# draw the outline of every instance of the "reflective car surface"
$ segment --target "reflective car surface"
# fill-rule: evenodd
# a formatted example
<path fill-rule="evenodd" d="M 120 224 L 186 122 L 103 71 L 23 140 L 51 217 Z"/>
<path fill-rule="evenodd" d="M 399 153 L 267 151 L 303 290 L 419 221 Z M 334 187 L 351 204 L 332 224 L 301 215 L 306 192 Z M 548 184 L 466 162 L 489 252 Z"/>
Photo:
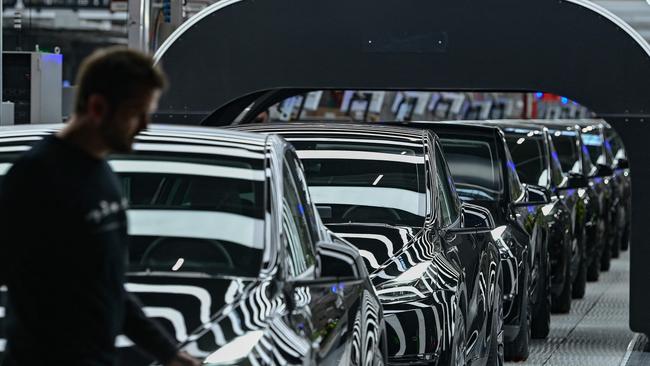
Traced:
<path fill-rule="evenodd" d="M 550 254 L 551 272 L 552 309 L 556 312 L 566 313 L 570 310 L 572 297 L 572 285 L 578 271 L 580 260 L 580 252 L 573 219 L 576 211 L 574 207 L 568 207 L 566 198 L 559 189 L 566 186 L 566 178 L 562 172 L 560 164 L 549 140 L 544 127 L 523 124 L 523 121 L 495 121 L 489 125 L 498 125 L 505 133 L 506 141 L 512 156 L 520 180 L 524 183 L 540 186 L 551 193 L 550 198 L 550 203 L 543 205 L 541 209 L 546 218 L 546 222 L 548 226 L 548 249 Z"/>
<path fill-rule="evenodd" d="M 299 161 L 292 147 L 279 137 L 189 127 L 155 126 L 138 136 L 132 154 L 110 156 L 109 163 L 118 175 L 129 206 L 129 268 L 127 288 L 143 302 L 145 313 L 159 321 L 176 339 L 180 348 L 201 359 L 208 365 L 263 365 L 310 364 L 337 365 L 342 362 L 359 365 L 383 363 L 386 339 L 382 307 L 357 249 L 342 239 L 331 234 L 320 221 L 310 197 Z M 1 166 L 3 175 L 17 154 L 30 148 L 30 144 L 55 131 L 59 126 L 32 126 L 0 130 Z M 120 336 L 117 340 L 120 365 L 149 365 L 152 360 L 137 350 L 127 338 Z"/>
<path fill-rule="evenodd" d="M 502 295 L 503 282 L 498 247 L 490 232 L 493 222 L 490 213 L 481 207 L 460 203 L 437 139 L 427 131 L 382 126 L 322 124 L 279 124 L 239 127 L 249 131 L 280 134 L 295 146 L 304 165 L 309 188 L 325 223 L 333 231 L 359 248 L 384 307 L 388 332 L 389 363 L 466 364 L 499 364 L 503 361 L 502 314 Z"/>
<path fill-rule="evenodd" d="M 617 195 L 619 198 L 619 204 L 617 210 L 617 223 L 620 233 L 620 246 L 621 250 L 628 250 L 631 233 L 631 213 L 632 209 L 631 190 L 631 180 L 629 160 L 623 141 L 617 132 L 607 123 L 602 121 L 605 128 L 606 146 L 611 152 L 613 159 L 614 176 L 617 183 Z"/>
<path fill-rule="evenodd" d="M 585 256 L 583 260 L 586 265 L 586 276 L 589 281 L 596 281 L 599 277 L 601 255 L 606 242 L 606 225 L 602 195 L 594 188 L 596 167 L 592 163 L 587 149 L 581 137 L 581 129 L 573 120 L 542 121 L 537 119 L 534 123 L 545 125 L 549 130 L 550 135 L 556 148 L 563 171 L 569 180 L 584 181 L 581 188 L 577 188 L 578 196 L 583 201 L 584 209 L 584 220 L 578 221 L 575 225 L 584 225 L 584 239 L 583 244 Z M 576 292 L 576 283 L 574 283 L 574 292 Z"/>
<path fill-rule="evenodd" d="M 461 200 L 487 208 L 492 213 L 497 231 L 507 250 L 501 252 L 501 259 L 504 270 L 504 308 L 506 360 L 525 360 L 528 356 L 528 347 L 531 333 L 536 337 L 546 337 L 550 326 L 550 290 L 549 267 L 544 218 L 537 206 L 546 201 L 546 197 L 520 182 L 516 172 L 502 132 L 496 127 L 474 125 L 466 123 L 405 122 L 404 125 L 430 129 L 439 137 L 454 180 L 455 186 Z M 533 321 L 533 310 L 541 308 Z"/>
<path fill-rule="evenodd" d="M 612 255 L 616 253 L 616 249 L 620 240 L 620 233 L 617 217 L 620 199 L 619 195 L 617 195 L 617 189 L 614 168 L 614 159 L 611 150 L 607 148 L 604 132 L 605 128 L 601 120 L 577 120 L 576 122 L 581 128 L 581 137 L 587 153 L 591 161 L 595 168 L 592 174 L 592 179 L 590 183 L 593 187 L 601 196 L 604 210 L 602 213 L 606 224 L 604 238 L 606 238 L 601 255 L 601 270 L 605 271 L 609 270 Z"/>

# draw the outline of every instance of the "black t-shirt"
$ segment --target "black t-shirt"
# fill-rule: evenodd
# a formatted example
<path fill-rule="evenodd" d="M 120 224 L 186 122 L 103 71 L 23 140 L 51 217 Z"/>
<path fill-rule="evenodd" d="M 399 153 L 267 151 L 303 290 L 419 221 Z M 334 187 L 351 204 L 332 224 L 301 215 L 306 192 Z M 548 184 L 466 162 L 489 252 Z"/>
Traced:
<path fill-rule="evenodd" d="M 146 318 L 136 300 L 124 290 L 128 250 L 127 246 L 126 207 L 116 175 L 105 160 L 95 158 L 77 147 L 51 135 L 39 143 L 19 158 L 8 173 L 0 189 L 0 245 L 8 290 L 6 309 L 7 360 L 20 364 L 113 365 L 115 358 L 115 337 L 123 333 L 138 345 L 163 362 L 175 355 L 175 346 L 158 325 Z"/>

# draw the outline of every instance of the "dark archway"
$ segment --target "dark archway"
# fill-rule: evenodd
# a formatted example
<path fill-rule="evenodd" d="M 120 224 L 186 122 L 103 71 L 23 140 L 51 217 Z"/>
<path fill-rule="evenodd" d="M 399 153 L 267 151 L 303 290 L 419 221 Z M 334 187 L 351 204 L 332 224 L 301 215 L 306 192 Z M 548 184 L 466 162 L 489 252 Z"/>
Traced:
<path fill-rule="evenodd" d="M 650 246 L 644 242 L 650 235 L 649 219 L 650 194 L 640 194 L 650 184 L 650 155 L 645 145 L 650 123 L 650 47 L 628 25 L 598 6 L 583 0 L 454 0 L 327 0 L 224 0 L 213 5 L 185 24 L 163 44 L 156 56 L 169 74 L 173 89 L 163 97 L 156 120 L 160 122 L 198 123 L 213 111 L 226 105 L 242 107 L 246 102 L 236 103 L 240 97 L 272 89 L 318 89 L 339 88 L 356 89 L 542 91 L 566 96 L 591 109 L 614 125 L 623 137 L 630 153 L 633 171 L 634 197 L 630 328 L 650 335 L 650 292 L 644 288 L 650 281 Z M 228 124 L 232 121 L 211 119 L 210 125 Z"/>

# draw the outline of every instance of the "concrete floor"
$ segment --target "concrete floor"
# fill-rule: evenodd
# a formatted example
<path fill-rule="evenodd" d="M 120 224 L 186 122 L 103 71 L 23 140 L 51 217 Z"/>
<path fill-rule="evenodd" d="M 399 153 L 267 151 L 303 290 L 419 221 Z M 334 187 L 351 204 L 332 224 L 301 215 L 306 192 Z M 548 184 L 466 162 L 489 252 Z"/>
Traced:
<path fill-rule="evenodd" d="M 629 330 L 628 322 L 629 284 L 629 251 L 621 254 L 621 258 L 613 259 L 610 271 L 601 273 L 600 280 L 595 283 L 588 283 L 585 299 L 573 300 L 571 313 L 563 315 L 552 315 L 551 332 L 546 340 L 533 340 L 530 358 L 526 362 L 514 363 L 507 363 L 507 365 L 541 365 L 554 366 L 583 365 L 588 366 L 619 365 L 631 358 L 628 349 L 635 334 Z"/>

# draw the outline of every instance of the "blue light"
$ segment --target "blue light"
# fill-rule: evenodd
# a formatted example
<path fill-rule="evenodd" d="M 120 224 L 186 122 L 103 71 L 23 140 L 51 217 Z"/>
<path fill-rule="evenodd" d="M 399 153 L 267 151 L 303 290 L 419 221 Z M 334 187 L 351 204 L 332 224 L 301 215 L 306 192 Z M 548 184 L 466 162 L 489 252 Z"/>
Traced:
<path fill-rule="evenodd" d="M 568 102 L 568 98 L 564 97 L 562 97 L 561 100 L 562 104 L 567 104 Z"/>
<path fill-rule="evenodd" d="M 536 95 L 534 96 L 538 99 L 539 99 L 543 98 L 544 94 L 545 93 L 538 92 L 534 94 Z"/>
<path fill-rule="evenodd" d="M 586 145 L 582 145 L 582 151 L 585 155 L 589 155 L 588 148 L 587 150 Z"/>
<path fill-rule="evenodd" d="M 337 293 L 337 287 L 336 285 L 332 285 L 331 288 L 332 293 Z"/>
<path fill-rule="evenodd" d="M 610 151 L 612 150 L 611 145 L 609 141 L 610 140 L 605 140 L 605 147 Z"/>
<path fill-rule="evenodd" d="M 300 214 L 304 216 L 304 206 L 303 208 L 302 204 L 299 203 L 298 205 L 298 209 L 300 213 Z"/>
<path fill-rule="evenodd" d="M 514 172 L 516 172 L 516 167 L 514 163 L 512 161 L 508 160 L 507 162 L 507 166 Z"/>
<path fill-rule="evenodd" d="M 559 159 L 558 155 L 556 151 L 552 151 L 552 154 L 551 152 L 552 157 L 555 161 L 559 163 Z"/>
<path fill-rule="evenodd" d="M 68 80 L 64 80 L 63 83 L 63 87 L 70 87 L 71 85 L 69 81 Z"/>

